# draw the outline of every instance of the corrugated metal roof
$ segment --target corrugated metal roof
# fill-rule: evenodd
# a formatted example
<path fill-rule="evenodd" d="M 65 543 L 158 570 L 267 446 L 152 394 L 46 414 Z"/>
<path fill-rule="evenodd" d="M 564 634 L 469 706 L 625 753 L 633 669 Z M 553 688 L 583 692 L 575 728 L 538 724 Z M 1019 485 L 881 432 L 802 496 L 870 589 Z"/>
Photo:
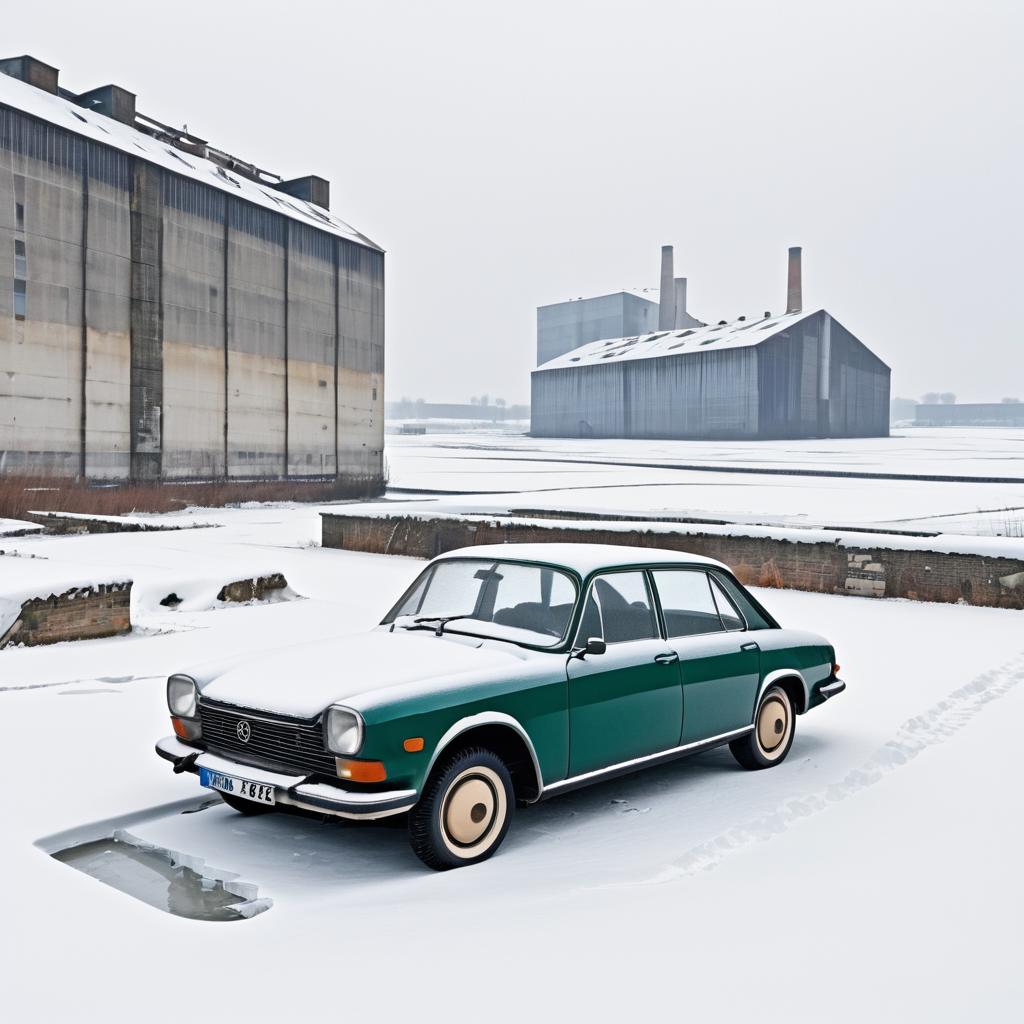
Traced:
<path fill-rule="evenodd" d="M 187 178 L 200 182 L 336 236 L 382 251 L 380 246 L 334 215 L 308 202 L 278 192 L 270 185 L 262 185 L 225 170 L 211 161 L 181 151 L 141 131 L 101 114 L 89 111 L 58 95 L 51 94 L 4 74 L 0 74 L 0 104 L 40 119 L 77 135 L 122 151 L 138 159 L 143 159 Z"/>
<path fill-rule="evenodd" d="M 744 348 L 757 345 L 820 311 L 797 313 L 753 321 L 736 321 L 732 324 L 660 331 L 638 336 L 591 342 L 557 357 L 538 367 L 538 371 L 568 368 L 586 365 L 598 365 L 626 360 L 647 359 L 726 349 Z"/>

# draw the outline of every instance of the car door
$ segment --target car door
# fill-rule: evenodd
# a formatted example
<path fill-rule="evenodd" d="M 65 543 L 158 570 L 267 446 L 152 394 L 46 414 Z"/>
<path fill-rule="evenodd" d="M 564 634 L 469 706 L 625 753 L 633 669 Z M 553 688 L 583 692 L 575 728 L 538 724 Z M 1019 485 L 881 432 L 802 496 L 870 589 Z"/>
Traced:
<path fill-rule="evenodd" d="M 760 651 L 741 614 L 716 581 L 702 569 L 675 568 L 652 571 L 668 644 L 679 655 L 683 700 L 683 722 L 681 742 L 685 744 L 719 736 L 751 724 L 760 675 Z"/>
<path fill-rule="evenodd" d="M 676 654 L 662 638 L 647 574 L 642 571 L 625 571 L 600 575 L 590 584 L 577 637 L 577 647 L 583 647 L 589 638 L 603 638 L 607 645 L 605 653 L 571 657 L 568 663 L 570 745 L 569 776 L 575 776 L 678 746 L 682 719 L 682 695 Z"/>

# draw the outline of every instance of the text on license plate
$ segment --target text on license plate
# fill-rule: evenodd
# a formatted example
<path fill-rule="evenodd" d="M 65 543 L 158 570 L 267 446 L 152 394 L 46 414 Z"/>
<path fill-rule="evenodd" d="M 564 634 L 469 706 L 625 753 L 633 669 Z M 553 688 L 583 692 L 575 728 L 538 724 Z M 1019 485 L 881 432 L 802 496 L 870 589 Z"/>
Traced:
<path fill-rule="evenodd" d="M 245 799 L 269 805 L 275 805 L 274 785 L 257 783 L 231 776 L 200 766 L 200 782 L 202 786 L 241 797 Z"/>

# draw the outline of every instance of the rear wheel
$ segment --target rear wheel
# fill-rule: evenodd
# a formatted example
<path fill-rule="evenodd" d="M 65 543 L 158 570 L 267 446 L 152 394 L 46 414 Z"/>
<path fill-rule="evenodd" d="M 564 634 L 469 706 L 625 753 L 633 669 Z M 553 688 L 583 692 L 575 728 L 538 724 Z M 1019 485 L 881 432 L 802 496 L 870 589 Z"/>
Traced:
<path fill-rule="evenodd" d="M 767 689 L 760 702 L 754 721 L 754 729 L 741 739 L 731 742 L 730 749 L 736 759 L 745 769 L 756 770 L 771 767 L 782 762 L 791 748 L 795 730 L 795 715 L 791 699 L 783 688 L 773 685 Z"/>
<path fill-rule="evenodd" d="M 229 807 L 242 814 L 248 816 L 253 816 L 267 813 L 275 809 L 271 806 L 248 800 L 234 795 L 221 792 L 220 795 L 222 799 Z"/>
<path fill-rule="evenodd" d="M 501 844 L 509 828 L 515 797 L 510 773 L 504 762 L 494 752 L 481 748 L 471 748 L 457 753 L 443 760 L 431 774 L 420 800 L 410 812 L 408 822 L 410 842 L 414 852 L 428 866 L 436 870 L 445 870 L 481 862 L 491 856 Z"/>

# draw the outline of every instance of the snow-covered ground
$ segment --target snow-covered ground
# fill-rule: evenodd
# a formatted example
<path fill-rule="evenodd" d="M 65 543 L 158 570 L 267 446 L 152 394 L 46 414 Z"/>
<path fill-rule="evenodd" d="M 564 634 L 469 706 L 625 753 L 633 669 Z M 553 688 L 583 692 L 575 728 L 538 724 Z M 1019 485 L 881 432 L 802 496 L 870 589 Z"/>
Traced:
<path fill-rule="evenodd" d="M 500 432 L 452 435 L 388 436 L 390 485 L 405 492 L 448 492 L 429 496 L 439 506 L 455 506 L 461 511 L 502 511 L 519 508 L 722 519 L 730 522 L 788 526 L 867 526 L 872 528 L 1024 537 L 1024 430 L 907 428 L 891 438 L 762 442 L 712 442 L 537 439 Z M 786 475 L 821 471 L 876 474 L 864 477 Z M 968 478 L 966 483 L 926 478 L 950 476 Z M 982 483 L 982 478 L 1001 478 L 1015 483 Z M 885 479 L 879 473 L 923 479 Z"/>
<path fill-rule="evenodd" d="M 14 1020 L 281 1020 L 303 1013 L 344 1019 L 631 1020 L 706 1015 L 731 1019 L 864 1021 L 1011 1019 L 1021 998 L 1024 829 L 1021 822 L 1019 738 L 1024 721 L 1024 622 L 1019 612 L 771 591 L 758 595 L 784 623 L 822 632 L 834 642 L 849 688 L 843 696 L 800 720 L 792 754 L 775 770 L 747 774 L 718 751 L 518 811 L 508 842 L 492 861 L 439 876 L 420 867 L 399 824 L 327 824 L 285 815 L 246 819 L 210 802 L 193 777 L 174 776 L 151 748 L 169 730 L 163 694 L 165 674 L 209 655 L 261 650 L 372 626 L 422 565 L 414 560 L 319 549 L 316 507 L 260 506 L 161 518 L 219 524 L 190 531 L 5 539 L 0 588 L 34 564 L 55 573 L 128 575 L 136 581 L 134 635 L 116 639 L 0 652 L 0 762 L 3 772 L 1 869 L 7 888 L 0 939 L 5 1015 Z M 185 920 L 160 912 L 50 858 L 47 851 L 117 831 L 186 857 L 210 877 L 236 876 L 272 907 L 258 916 L 226 925 Z M 271 570 L 286 574 L 293 598 L 268 605 L 217 608 L 213 585 Z M 438 474 L 465 492 L 473 464 L 460 474 L 449 466 Z M 180 586 L 191 599 L 173 611 L 158 600 Z M 413 473 L 392 450 L 393 478 Z M 423 447 L 416 459 L 452 459 Z"/>

